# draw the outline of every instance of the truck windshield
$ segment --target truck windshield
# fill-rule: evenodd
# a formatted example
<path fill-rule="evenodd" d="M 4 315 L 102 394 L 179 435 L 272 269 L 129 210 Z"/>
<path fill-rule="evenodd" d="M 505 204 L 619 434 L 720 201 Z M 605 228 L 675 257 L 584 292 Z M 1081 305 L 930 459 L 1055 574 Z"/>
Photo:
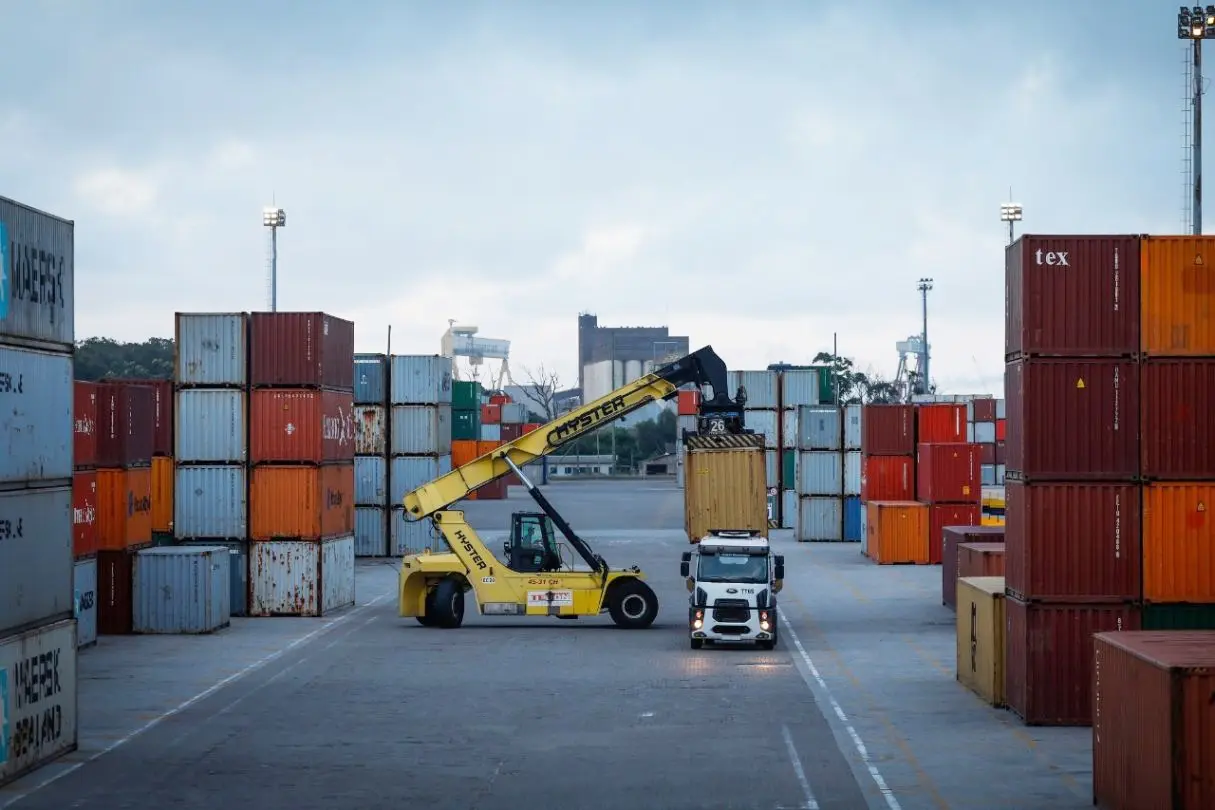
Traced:
<path fill-rule="evenodd" d="M 725 554 L 704 555 L 700 557 L 697 579 L 703 582 L 725 582 L 764 583 L 768 581 L 768 558 L 764 556 L 745 554 Z"/>

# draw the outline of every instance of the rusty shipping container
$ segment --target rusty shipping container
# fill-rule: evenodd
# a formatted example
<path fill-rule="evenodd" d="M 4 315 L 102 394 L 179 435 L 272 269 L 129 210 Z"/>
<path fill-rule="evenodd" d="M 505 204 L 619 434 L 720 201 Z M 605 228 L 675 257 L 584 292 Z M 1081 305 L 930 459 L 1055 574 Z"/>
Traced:
<path fill-rule="evenodd" d="M 354 410 L 354 428 L 355 432 L 354 445 L 355 454 L 360 455 L 386 456 L 388 453 L 386 407 L 382 405 L 355 405 Z"/>
<path fill-rule="evenodd" d="M 958 547 L 963 543 L 978 542 L 999 542 L 1003 540 L 1005 526 L 957 525 L 943 527 L 940 535 L 929 538 L 935 543 L 940 543 L 942 547 L 941 559 L 942 565 L 942 604 L 952 608 L 957 608 Z"/>
<path fill-rule="evenodd" d="M 88 469 L 96 466 L 98 409 L 97 404 L 97 389 L 95 384 L 90 382 L 75 381 L 73 393 L 73 461 L 74 469 Z"/>
<path fill-rule="evenodd" d="M 910 455 L 900 456 L 863 456 L 861 466 L 860 494 L 862 501 L 906 501 L 914 499 L 915 491 L 914 457 Z"/>
<path fill-rule="evenodd" d="M 249 496 L 250 516 L 250 535 L 255 540 L 295 540 L 312 541 L 354 533 L 354 463 L 347 464 L 335 464 L 318 467 L 279 465 L 254 467 L 252 471 Z"/>
<path fill-rule="evenodd" d="M 1010 592 L 1022 599 L 1070 602 L 1101 601 L 1135 601 L 1141 599 L 1142 546 L 1141 533 L 1142 496 L 1139 485 L 1098 482 L 1031 484 L 1010 480 L 1005 484 L 1005 541 L 1007 545 L 1006 580 Z"/>
<path fill-rule="evenodd" d="M 354 393 L 354 323 L 320 312 L 255 312 L 250 315 L 249 328 L 251 384 L 256 387 L 323 387 Z"/>
<path fill-rule="evenodd" d="M 1140 439 L 1142 476 L 1151 479 L 1215 479 L 1215 421 L 1210 417 L 1215 411 L 1215 358 L 1159 359 L 1151 358 L 1141 365 Z"/>
<path fill-rule="evenodd" d="M 1004 577 L 1005 569 L 1005 544 L 1001 542 L 971 542 L 958 545 L 958 577 Z"/>
<path fill-rule="evenodd" d="M 917 442 L 921 444 L 930 443 L 958 443 L 967 441 L 967 408 L 965 404 L 946 403 L 916 404 L 917 428 Z"/>
<path fill-rule="evenodd" d="M 909 404 L 879 404 L 863 406 L 861 420 L 862 435 L 861 448 L 863 454 L 868 456 L 891 455 L 915 455 L 915 407 Z"/>
<path fill-rule="evenodd" d="M 1215 631 L 1129 632 L 1094 635 L 1093 740 L 1093 803 L 1107 810 L 1208 810 L 1215 807 L 1215 674 Z"/>
<path fill-rule="evenodd" d="M 980 503 L 976 502 L 969 504 L 932 504 L 928 506 L 929 540 L 928 563 L 934 565 L 943 563 L 943 533 L 947 527 L 979 525 L 982 516 Z"/>
<path fill-rule="evenodd" d="M 249 569 L 249 616 L 324 616 L 335 610 L 355 604 L 355 537 L 350 534 L 317 542 L 305 542 L 286 540 L 250 542 Z"/>
<path fill-rule="evenodd" d="M 1006 290 L 1006 357 L 1048 355 L 1071 357 L 1129 357 L 1139 352 L 1140 310 L 1140 245 L 1138 236 L 1024 235 L 1006 250 L 1005 286 Z"/>
<path fill-rule="evenodd" d="M 1215 603 L 1215 519 L 1211 516 L 1215 504 L 1215 482 L 1155 482 L 1143 488 L 1143 600 L 1156 603 Z"/>
<path fill-rule="evenodd" d="M 254 389 L 250 395 L 250 459 L 253 464 L 272 462 L 316 463 L 353 462 L 355 443 L 353 393 L 329 390 L 289 389 Z"/>
<path fill-rule="evenodd" d="M 927 564 L 929 555 L 927 506 L 914 501 L 872 501 L 866 504 L 867 555 L 879 564 L 895 564 L 900 563 Z"/>
<path fill-rule="evenodd" d="M 1029 725 L 1088 726 L 1092 721 L 1092 696 L 1093 633 L 1140 630 L 1140 609 L 1133 605 L 1059 604 L 1027 603 L 1010 595 L 1005 598 L 1006 628 L 1006 686 L 1008 706 Z"/>
<path fill-rule="evenodd" d="M 153 390 L 154 400 L 153 437 L 152 456 L 173 456 L 173 430 L 174 426 L 173 411 L 174 398 L 172 380 L 164 379 L 108 378 L 104 382 L 111 383 L 147 386 Z"/>
<path fill-rule="evenodd" d="M 97 491 L 98 513 L 97 526 L 98 550 L 120 550 L 146 545 L 151 542 L 152 523 L 151 506 L 151 486 L 152 480 L 150 467 L 126 469 L 98 469 L 97 474 Z"/>
<path fill-rule="evenodd" d="M 107 468 L 124 468 L 149 465 L 153 456 L 155 412 L 155 391 L 147 385 L 101 383 L 97 385 L 98 409 L 97 466 Z"/>
<path fill-rule="evenodd" d="M 981 491 L 980 484 L 980 454 L 978 445 L 971 443 L 961 443 L 920 444 L 916 464 L 917 489 L 915 494 L 918 500 L 928 503 L 979 503 Z"/>
<path fill-rule="evenodd" d="M 153 457 L 151 468 L 151 532 L 169 532 L 173 531 L 174 503 L 175 465 L 173 459 L 162 456 Z"/>
<path fill-rule="evenodd" d="M 1113 359 L 1039 359 L 1010 361 L 1005 368 L 1008 416 L 1006 452 L 1008 470 L 1029 481 L 1133 480 L 1139 473 L 1139 365 L 1133 361 Z"/>
<path fill-rule="evenodd" d="M 133 617 L 133 563 L 134 553 L 130 551 L 102 550 L 97 553 L 97 630 L 100 635 L 123 635 L 132 633 Z"/>
<path fill-rule="evenodd" d="M 74 226 L 73 222 L 0 196 L 0 253 L 4 265 L 0 270 L 0 342 L 60 352 L 71 352 L 75 344 L 74 321 Z"/>
<path fill-rule="evenodd" d="M 98 525 L 97 474 L 93 470 L 76 471 L 73 476 L 72 493 L 73 557 L 77 559 L 93 555 L 98 549 Z"/>
<path fill-rule="evenodd" d="M 1211 279 L 1215 263 L 1215 239 L 1209 236 L 1147 236 L 1141 242 L 1140 281 L 1142 291 L 1140 351 L 1147 356 L 1215 356 L 1215 285 Z"/>
<path fill-rule="evenodd" d="M 768 537 L 767 490 L 763 438 L 758 433 L 726 437 L 690 436 L 685 446 L 685 529 L 690 543 L 698 543 L 711 529 L 755 530 Z"/>

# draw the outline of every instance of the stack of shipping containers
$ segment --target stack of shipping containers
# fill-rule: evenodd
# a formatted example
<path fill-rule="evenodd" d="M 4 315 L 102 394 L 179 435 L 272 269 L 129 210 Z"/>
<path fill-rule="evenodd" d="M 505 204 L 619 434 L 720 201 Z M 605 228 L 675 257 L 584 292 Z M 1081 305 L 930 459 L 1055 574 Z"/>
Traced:
<path fill-rule="evenodd" d="M 744 415 L 745 428 L 763 436 L 766 485 L 768 489 L 768 507 L 770 526 L 775 527 L 780 525 L 782 470 L 781 439 L 781 416 L 778 372 L 769 370 L 750 371 L 728 371 L 727 389 L 732 399 L 741 387 L 745 387 L 747 398 Z M 796 470 L 791 470 L 789 478 L 791 489 L 796 479 Z"/>
<path fill-rule="evenodd" d="M 74 618 L 73 557 L 73 474 L 74 224 L 0 197 L 0 256 L 5 274 L 0 299 L 0 423 L 5 451 L 0 457 L 0 678 L 7 674 L 9 689 L 0 689 L 0 752 L 0 785 L 77 746 L 77 623 Z M 19 268 L 9 268 L 8 257 L 26 257 Z"/>
<path fill-rule="evenodd" d="M 1005 478 L 1005 399 L 989 397 L 977 397 L 967 401 L 968 435 L 967 440 L 979 444 L 981 460 L 981 485 L 987 487 L 1002 486 Z"/>
<path fill-rule="evenodd" d="M 928 558 L 927 508 L 915 501 L 915 407 L 909 404 L 863 405 L 861 420 L 861 498 L 865 508 L 862 553 L 878 563 L 926 563 Z"/>
<path fill-rule="evenodd" d="M 1093 633 L 1137 629 L 1140 623 L 1142 494 L 1140 485 L 1139 240 L 1135 237 L 1024 236 L 1007 249 L 1006 280 L 1007 515 L 1006 520 L 1006 690 L 1009 707 L 1030 725 L 1088 725 L 1091 721 Z"/>
<path fill-rule="evenodd" d="M 248 328 L 250 388 L 248 410 L 249 438 L 249 614 L 254 616 L 293 615 L 319 616 L 354 603 L 354 512 L 353 323 L 322 313 L 252 313 Z"/>
<path fill-rule="evenodd" d="M 96 464 L 97 442 L 97 389 L 94 383 L 77 381 L 73 385 L 73 457 L 72 502 L 74 574 L 74 595 L 77 624 L 77 639 L 80 647 L 89 646 L 97 642 L 97 526 L 98 510 Z"/>
<path fill-rule="evenodd" d="M 154 546 L 172 544 L 174 473 L 173 455 L 174 451 L 173 438 L 174 423 L 173 408 L 175 400 L 172 380 L 146 379 L 108 379 L 104 381 L 151 387 L 153 394 L 152 457 L 150 462 L 151 492 L 151 541 Z"/>
<path fill-rule="evenodd" d="M 389 497 L 392 507 L 390 521 L 390 556 L 398 556 L 419 552 L 425 548 L 436 548 L 437 539 L 430 521 L 407 521 L 402 501 L 407 493 L 451 470 L 451 434 L 453 383 L 451 358 L 435 355 L 393 355 L 389 357 L 390 429 Z"/>
<path fill-rule="evenodd" d="M 479 447 L 479 455 L 503 443 L 513 441 L 521 437 L 527 420 L 528 412 L 524 404 L 513 401 L 506 394 L 491 395 L 490 406 L 498 406 L 500 422 L 500 441 L 488 440 Z M 507 497 L 508 487 L 512 485 L 521 486 L 522 482 L 516 474 L 512 472 L 476 491 L 476 497 L 481 500 L 502 499 Z M 608 430 L 615 430 L 614 425 Z"/>
<path fill-rule="evenodd" d="M 843 439 L 843 410 L 835 405 L 801 405 L 798 409 L 795 423 L 797 430 L 796 493 L 797 497 L 796 540 L 817 542 L 840 541 L 844 539 L 844 507 L 845 481 Z"/>
<path fill-rule="evenodd" d="M 967 420 L 968 404 L 920 404 L 916 406 L 917 438 L 916 478 L 917 484 L 917 500 L 926 505 L 928 510 L 928 535 L 927 564 L 941 564 L 943 551 L 943 529 L 947 526 L 977 526 L 981 521 L 980 446 L 967 440 L 969 424 Z"/>
<path fill-rule="evenodd" d="M 381 557 L 389 554 L 389 524 L 390 508 L 388 484 L 388 359 L 386 354 L 356 354 L 354 358 L 355 506 L 355 557 Z"/>

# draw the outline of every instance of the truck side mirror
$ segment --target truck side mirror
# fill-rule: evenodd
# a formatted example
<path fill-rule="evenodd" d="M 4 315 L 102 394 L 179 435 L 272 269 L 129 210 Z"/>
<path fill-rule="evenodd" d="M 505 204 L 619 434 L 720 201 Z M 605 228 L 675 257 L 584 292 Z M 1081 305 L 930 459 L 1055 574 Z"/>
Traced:
<path fill-rule="evenodd" d="M 774 569 L 775 567 L 774 576 L 775 580 L 783 580 L 785 575 L 785 570 L 784 555 L 776 555 Z"/>
<path fill-rule="evenodd" d="M 690 574 L 690 562 L 686 560 L 681 561 L 681 565 L 680 572 L 682 577 L 687 578 Z"/>

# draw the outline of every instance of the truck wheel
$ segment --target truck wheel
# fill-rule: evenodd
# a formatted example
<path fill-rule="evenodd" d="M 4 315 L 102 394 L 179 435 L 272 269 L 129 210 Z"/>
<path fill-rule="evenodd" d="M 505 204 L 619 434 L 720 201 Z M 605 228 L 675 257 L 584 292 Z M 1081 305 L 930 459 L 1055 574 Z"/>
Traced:
<path fill-rule="evenodd" d="M 457 580 L 450 578 L 441 581 L 434 590 L 434 604 L 435 610 L 433 617 L 434 625 L 447 629 L 454 629 L 461 626 L 465 609 L 463 588 Z"/>
<path fill-rule="evenodd" d="M 436 626 L 435 615 L 435 605 L 434 596 L 436 591 L 433 589 L 428 591 L 424 601 L 424 610 L 423 614 L 415 617 L 418 622 L 423 626 L 429 627 Z"/>
<path fill-rule="evenodd" d="M 762 650 L 769 651 L 773 650 L 775 646 L 775 639 L 771 640 L 762 640 L 757 642 L 758 647 Z"/>
<path fill-rule="evenodd" d="M 611 617 L 617 626 L 628 629 L 641 629 L 650 626 L 658 615 L 658 603 L 656 595 L 650 587 L 640 580 L 630 578 L 617 582 L 608 595 L 609 602 L 608 606 Z"/>
<path fill-rule="evenodd" d="M 695 650 L 702 649 L 704 645 L 704 640 L 697 638 L 692 638 L 690 643 L 691 645 L 691 649 Z"/>

